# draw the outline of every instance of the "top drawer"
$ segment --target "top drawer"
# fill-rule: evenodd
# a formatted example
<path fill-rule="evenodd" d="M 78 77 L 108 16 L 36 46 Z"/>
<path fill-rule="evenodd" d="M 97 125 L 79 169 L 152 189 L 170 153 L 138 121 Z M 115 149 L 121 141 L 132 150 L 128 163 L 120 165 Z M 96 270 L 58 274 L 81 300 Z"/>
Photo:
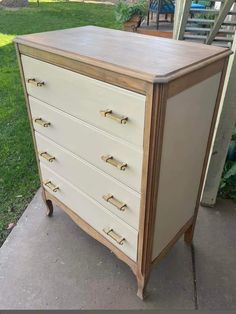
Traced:
<path fill-rule="evenodd" d="M 143 145 L 144 114 L 145 106 L 145 96 L 102 82 L 56 66 L 22 55 L 22 61 L 27 90 L 29 94 L 41 100 L 89 123 L 99 128 L 139 146 Z M 44 84 L 38 84 L 35 82 L 43 82 Z M 111 113 L 107 112 L 105 111 L 110 109 Z M 127 122 L 122 118 L 128 118 Z M 33 78 L 37 81 L 32 81 Z M 106 112 L 104 115 L 101 114 Z"/>

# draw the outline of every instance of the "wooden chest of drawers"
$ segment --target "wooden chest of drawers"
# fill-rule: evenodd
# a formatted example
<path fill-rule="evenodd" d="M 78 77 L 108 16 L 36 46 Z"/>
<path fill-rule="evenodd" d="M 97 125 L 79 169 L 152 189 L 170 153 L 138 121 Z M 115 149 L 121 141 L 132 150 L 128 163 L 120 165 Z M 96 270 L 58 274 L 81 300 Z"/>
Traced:
<path fill-rule="evenodd" d="M 21 36 L 15 39 L 16 47 L 33 135 L 44 199 L 50 217 L 53 210 L 52 202 L 60 206 L 85 231 L 110 249 L 122 260 L 130 266 L 137 278 L 138 286 L 138 296 L 142 298 L 152 265 L 167 253 L 173 244 L 184 234 L 187 243 L 191 243 L 216 119 L 227 62 L 230 51 L 226 49 L 146 36 L 89 26 L 80 28 Z"/>

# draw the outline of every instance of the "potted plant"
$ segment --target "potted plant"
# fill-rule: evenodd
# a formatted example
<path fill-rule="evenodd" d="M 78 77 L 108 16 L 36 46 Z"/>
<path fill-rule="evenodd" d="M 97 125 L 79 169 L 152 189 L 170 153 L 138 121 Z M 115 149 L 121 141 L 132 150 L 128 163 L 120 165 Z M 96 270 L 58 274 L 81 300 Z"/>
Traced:
<path fill-rule="evenodd" d="M 121 22 L 124 26 L 124 30 L 129 31 L 136 31 L 139 26 L 140 26 L 141 22 L 146 15 L 147 15 L 148 7 L 147 0 L 138 0 L 135 2 L 130 2 L 123 0 L 119 0 L 116 5 L 115 8 L 115 13 L 117 21 Z"/>

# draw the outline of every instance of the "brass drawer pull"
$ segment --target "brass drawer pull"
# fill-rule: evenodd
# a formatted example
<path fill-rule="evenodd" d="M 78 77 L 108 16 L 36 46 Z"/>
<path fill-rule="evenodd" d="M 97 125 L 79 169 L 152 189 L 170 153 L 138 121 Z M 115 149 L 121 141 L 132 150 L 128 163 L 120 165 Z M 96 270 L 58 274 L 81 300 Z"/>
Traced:
<path fill-rule="evenodd" d="M 57 192 L 59 189 L 59 187 L 55 185 L 49 180 L 50 181 L 47 181 L 43 184 L 46 186 L 54 192 Z"/>
<path fill-rule="evenodd" d="M 114 231 L 113 230 L 112 228 L 108 228 L 110 229 L 105 230 L 107 229 L 103 229 L 104 232 L 115 241 L 120 245 L 124 245 L 123 244 L 125 240 L 125 238 L 119 235 Z"/>
<path fill-rule="evenodd" d="M 127 168 L 127 163 L 120 162 L 113 158 L 113 156 L 109 155 L 105 155 L 101 156 L 101 159 L 106 162 L 114 166 L 120 170 L 124 170 L 123 171 Z"/>
<path fill-rule="evenodd" d="M 33 120 L 35 121 L 34 122 L 44 127 L 46 127 L 50 126 L 51 123 L 46 121 L 41 118 L 37 118 Z"/>
<path fill-rule="evenodd" d="M 42 81 L 39 81 L 34 78 L 31 78 L 26 81 L 31 84 L 32 84 L 37 87 L 41 87 L 46 84 Z"/>
<path fill-rule="evenodd" d="M 112 194 L 106 194 L 108 195 L 104 195 L 103 198 L 103 199 L 109 203 L 110 203 L 115 206 L 115 207 L 121 211 L 124 211 L 126 209 L 127 205 L 123 202 L 121 202 L 115 198 Z"/>
<path fill-rule="evenodd" d="M 56 157 L 52 156 L 45 151 L 46 152 L 40 152 L 39 155 L 43 157 L 45 159 L 50 162 L 52 162 L 56 159 L 54 158 Z"/>
<path fill-rule="evenodd" d="M 128 117 L 124 116 L 119 116 L 121 115 L 115 114 L 111 111 L 113 110 L 106 109 L 108 110 L 102 110 L 101 109 L 100 114 L 103 116 L 114 120 L 121 124 L 126 124 L 128 120 Z"/>

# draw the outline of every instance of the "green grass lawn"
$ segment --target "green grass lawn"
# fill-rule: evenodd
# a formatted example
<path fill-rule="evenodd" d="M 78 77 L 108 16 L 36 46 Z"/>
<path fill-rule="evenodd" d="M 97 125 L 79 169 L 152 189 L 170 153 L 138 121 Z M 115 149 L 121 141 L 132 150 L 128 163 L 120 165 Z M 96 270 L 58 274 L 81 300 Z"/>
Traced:
<path fill-rule="evenodd" d="M 94 25 L 112 28 L 120 28 L 120 26 L 115 20 L 113 7 L 109 5 L 80 3 L 72 2 L 41 2 L 39 7 L 32 1 L 29 6 L 30 7 L 17 10 L 0 10 L 0 247 L 9 232 L 7 228 L 10 223 L 16 223 L 28 203 L 39 186 L 39 181 L 30 130 L 19 73 L 14 46 L 11 42 L 16 35 L 31 33 L 89 25 Z"/>

